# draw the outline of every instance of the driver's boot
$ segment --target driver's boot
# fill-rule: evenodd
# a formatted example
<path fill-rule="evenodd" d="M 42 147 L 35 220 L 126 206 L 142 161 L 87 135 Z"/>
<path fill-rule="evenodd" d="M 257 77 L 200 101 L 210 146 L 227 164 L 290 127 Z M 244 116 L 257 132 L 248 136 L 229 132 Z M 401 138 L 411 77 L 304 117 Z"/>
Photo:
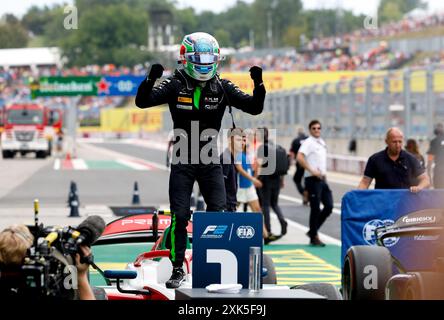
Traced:
<path fill-rule="evenodd" d="M 174 267 L 173 270 L 172 274 L 170 278 L 166 283 L 166 288 L 168 288 L 172 289 L 180 287 L 183 282 L 185 279 L 185 273 L 181 267 Z"/>

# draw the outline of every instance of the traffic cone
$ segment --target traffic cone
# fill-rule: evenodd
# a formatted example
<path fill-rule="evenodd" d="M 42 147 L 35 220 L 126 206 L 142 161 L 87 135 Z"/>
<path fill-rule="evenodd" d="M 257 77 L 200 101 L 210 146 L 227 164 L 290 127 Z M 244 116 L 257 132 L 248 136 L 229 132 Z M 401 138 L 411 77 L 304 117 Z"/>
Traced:
<path fill-rule="evenodd" d="M 199 191 L 199 195 L 197 201 L 196 207 L 196 211 L 204 211 L 205 209 L 205 203 L 202 195 Z"/>
<path fill-rule="evenodd" d="M 68 205 L 70 208 L 70 212 L 69 217 L 80 217 L 79 212 L 79 201 L 76 182 L 72 181 L 71 180 L 70 189 L 70 190 L 68 198 Z"/>
<path fill-rule="evenodd" d="M 67 152 L 65 158 L 66 161 L 70 161 L 72 158 L 70 152 Z"/>
<path fill-rule="evenodd" d="M 137 180 L 134 184 L 134 187 L 132 199 L 132 205 L 140 205 L 140 199 L 138 185 Z"/>

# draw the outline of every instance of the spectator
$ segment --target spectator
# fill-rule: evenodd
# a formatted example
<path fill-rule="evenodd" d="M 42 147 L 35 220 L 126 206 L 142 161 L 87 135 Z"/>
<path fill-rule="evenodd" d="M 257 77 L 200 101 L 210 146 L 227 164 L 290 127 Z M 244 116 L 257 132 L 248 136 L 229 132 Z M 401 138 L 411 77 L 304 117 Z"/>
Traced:
<path fill-rule="evenodd" d="M 270 212 L 270 206 L 277 215 L 281 228 L 281 233 L 280 237 L 284 236 L 287 232 L 287 228 L 288 224 L 285 219 L 278 202 L 279 198 L 280 190 L 284 185 L 284 177 L 276 173 L 269 175 L 261 175 L 261 167 L 268 165 L 265 160 L 270 156 L 269 151 L 275 148 L 271 141 L 268 138 L 268 128 L 263 128 L 259 131 L 263 133 L 261 137 L 263 143 L 258 149 L 258 169 L 256 174 L 262 183 L 262 188 L 258 189 L 258 192 L 262 209 L 266 229 L 269 235 L 274 235 L 271 233 Z"/>
<path fill-rule="evenodd" d="M 348 150 L 351 155 L 356 155 L 357 151 L 357 141 L 355 137 L 352 137 L 349 143 Z"/>
<path fill-rule="evenodd" d="M 297 160 L 305 170 L 305 185 L 309 195 L 310 208 L 311 208 L 309 225 L 310 229 L 307 233 L 310 239 L 310 244 L 316 246 L 326 246 L 319 238 L 318 231 L 331 213 L 333 209 L 333 198 L 332 193 L 327 183 L 326 175 L 327 171 L 327 147 L 325 142 L 321 137 L 321 123 L 317 120 L 312 120 L 309 125 L 310 137 L 305 140 L 302 144 L 297 155 Z M 321 212 L 320 206 L 321 202 L 324 206 Z"/>
<path fill-rule="evenodd" d="M 419 149 L 419 147 L 417 141 L 414 139 L 408 139 L 406 143 L 405 150 L 409 152 L 417 158 L 421 165 L 421 167 L 425 168 L 425 161 L 424 157 L 420 154 Z"/>
<path fill-rule="evenodd" d="M 260 180 L 253 176 L 253 172 L 251 164 L 252 160 L 248 156 L 246 150 L 246 137 L 243 133 L 242 140 L 234 139 L 234 151 L 236 152 L 235 163 L 235 167 L 238 174 L 237 202 L 241 204 L 248 204 L 253 212 L 262 212 L 257 193 L 255 188 L 262 188 L 262 183 Z M 263 235 L 266 245 L 271 241 L 277 240 L 277 237 L 268 233 L 264 224 L 263 227 Z"/>
<path fill-rule="evenodd" d="M 435 189 L 444 189 L 444 125 L 441 123 L 436 126 L 435 133 L 435 138 L 431 141 L 430 146 L 428 153 L 428 160 L 427 169 L 430 177 L 432 172 L 432 167 L 434 164 L 433 177 L 433 185 Z"/>
<path fill-rule="evenodd" d="M 357 189 L 368 189 L 373 179 L 377 180 L 376 181 L 375 189 L 410 189 L 411 192 L 416 193 L 430 186 L 430 181 L 428 176 L 418 160 L 415 156 L 407 152 L 402 149 L 404 138 L 402 131 L 397 128 L 391 128 L 387 131 L 386 138 L 387 148 L 371 156 L 368 161 L 363 176 Z"/>
<path fill-rule="evenodd" d="M 296 162 L 296 170 L 294 175 L 293 180 L 299 193 L 300 193 L 303 198 L 303 206 L 308 205 L 308 192 L 302 184 L 302 178 L 303 180 L 305 170 L 298 161 L 294 161 Z M 298 128 L 298 136 L 292 141 L 290 149 L 290 156 L 291 160 L 296 160 L 296 157 L 302 142 L 308 138 L 305 134 L 303 128 Z"/>

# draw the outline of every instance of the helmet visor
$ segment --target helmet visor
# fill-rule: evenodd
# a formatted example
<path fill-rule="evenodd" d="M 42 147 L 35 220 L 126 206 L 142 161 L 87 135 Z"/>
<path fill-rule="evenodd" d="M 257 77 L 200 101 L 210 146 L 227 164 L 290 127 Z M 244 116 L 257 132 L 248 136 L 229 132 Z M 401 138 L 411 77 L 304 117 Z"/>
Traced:
<path fill-rule="evenodd" d="M 186 53 L 185 56 L 186 60 L 192 63 L 197 64 L 212 64 L 218 62 L 218 60 L 219 56 L 217 54 L 203 53 Z"/>

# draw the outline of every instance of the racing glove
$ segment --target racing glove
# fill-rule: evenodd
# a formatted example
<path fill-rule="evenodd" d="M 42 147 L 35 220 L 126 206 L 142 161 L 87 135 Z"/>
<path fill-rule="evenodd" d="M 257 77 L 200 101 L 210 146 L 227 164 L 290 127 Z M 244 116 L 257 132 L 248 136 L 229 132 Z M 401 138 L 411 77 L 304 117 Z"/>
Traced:
<path fill-rule="evenodd" d="M 257 87 L 263 84 L 262 73 L 262 68 L 261 68 L 257 66 L 254 66 L 249 69 L 250 75 L 252 79 L 254 82 L 255 87 Z"/>
<path fill-rule="evenodd" d="M 147 82 L 149 80 L 154 82 L 158 79 L 162 77 L 164 69 L 162 65 L 160 64 L 153 64 L 151 67 L 150 71 L 147 78 Z"/>

